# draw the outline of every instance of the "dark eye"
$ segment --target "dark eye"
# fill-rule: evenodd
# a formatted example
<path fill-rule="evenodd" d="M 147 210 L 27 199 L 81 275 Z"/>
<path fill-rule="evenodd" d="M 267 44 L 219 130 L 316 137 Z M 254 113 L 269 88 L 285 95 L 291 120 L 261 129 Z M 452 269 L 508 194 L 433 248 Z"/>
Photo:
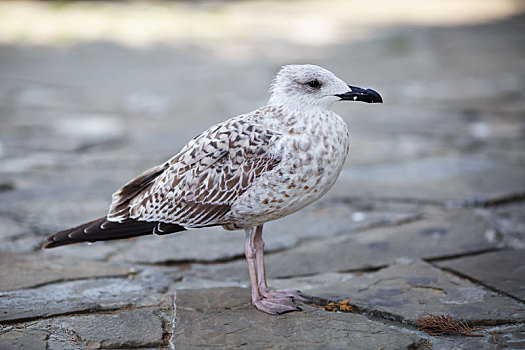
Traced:
<path fill-rule="evenodd" d="M 320 86 L 322 84 L 317 80 L 312 80 L 307 83 L 307 85 L 313 88 L 316 88 Z"/>

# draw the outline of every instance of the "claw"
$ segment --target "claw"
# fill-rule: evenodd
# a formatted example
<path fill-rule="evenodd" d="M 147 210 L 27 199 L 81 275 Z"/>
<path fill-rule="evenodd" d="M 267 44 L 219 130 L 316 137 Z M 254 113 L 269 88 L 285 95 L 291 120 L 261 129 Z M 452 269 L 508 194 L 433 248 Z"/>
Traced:
<path fill-rule="evenodd" d="M 302 311 L 302 309 L 294 305 L 291 298 L 260 298 L 262 299 L 254 300 L 253 305 L 259 310 L 272 315 L 277 315 L 282 314 L 287 312 L 298 311 Z"/>

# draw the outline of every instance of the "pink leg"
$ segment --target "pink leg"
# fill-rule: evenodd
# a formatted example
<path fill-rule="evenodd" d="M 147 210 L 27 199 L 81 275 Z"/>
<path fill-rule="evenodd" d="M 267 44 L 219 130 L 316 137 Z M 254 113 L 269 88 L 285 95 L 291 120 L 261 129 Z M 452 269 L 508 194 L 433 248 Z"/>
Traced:
<path fill-rule="evenodd" d="M 256 227 L 254 239 L 254 243 L 256 255 L 259 288 L 259 292 L 262 297 L 267 298 L 272 298 L 270 297 L 279 298 L 293 298 L 304 302 L 308 302 L 309 300 L 301 296 L 298 291 L 282 290 L 269 290 L 267 283 L 264 260 L 264 242 L 262 238 L 262 234 L 263 224 Z"/>
<path fill-rule="evenodd" d="M 269 314 L 281 314 L 286 312 L 300 310 L 300 309 L 295 306 L 290 298 L 277 298 L 273 297 L 267 298 L 263 298 L 260 293 L 257 278 L 257 274 L 255 264 L 256 251 L 253 245 L 254 228 L 246 231 L 245 247 L 244 245 L 245 254 L 248 264 L 250 279 L 253 305 L 258 309 Z"/>

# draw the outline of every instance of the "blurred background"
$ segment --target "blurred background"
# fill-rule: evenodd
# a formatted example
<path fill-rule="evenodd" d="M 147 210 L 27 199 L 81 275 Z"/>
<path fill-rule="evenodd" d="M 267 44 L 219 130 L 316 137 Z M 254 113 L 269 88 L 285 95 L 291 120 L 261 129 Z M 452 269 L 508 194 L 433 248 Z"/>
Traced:
<path fill-rule="evenodd" d="M 136 347 L 167 346 L 174 289 L 247 284 L 248 278 L 242 250 L 244 233 L 211 228 L 173 236 L 151 236 L 117 242 L 70 246 L 40 251 L 45 235 L 106 215 L 112 193 L 133 177 L 176 154 L 191 138 L 214 124 L 265 105 L 271 80 L 282 64 L 307 63 L 323 66 L 351 85 L 375 89 L 384 97 L 384 104 L 340 103 L 333 107 L 350 129 L 351 151 L 337 184 L 320 202 L 289 217 L 264 225 L 269 276 L 282 286 L 297 288 L 295 280 L 286 285 L 287 278 L 323 273 L 319 286 L 334 282 L 333 272 L 371 272 L 394 264 L 401 257 L 453 263 L 456 257 L 473 256 L 472 266 L 458 261 L 456 270 L 502 293 L 493 298 L 513 306 L 505 309 L 498 303 L 470 310 L 469 298 L 449 306 L 435 298 L 436 285 L 417 289 L 416 295 L 402 295 L 403 300 L 417 300 L 431 312 L 453 312 L 482 324 L 501 324 L 523 314 L 523 267 L 519 257 L 525 244 L 525 0 L 383 0 L 217 1 L 0 1 L 0 298 L 0 321 L 15 324 L 24 320 L 37 320 L 42 343 L 49 341 L 48 348 L 65 348 L 54 340 L 59 333 L 72 342 L 62 323 L 85 338 L 99 341 L 102 314 L 89 314 L 96 322 L 83 333 L 74 313 L 138 306 L 138 313 L 145 304 L 169 310 L 155 343 L 143 339 L 148 332 L 133 330 L 141 340 Z M 363 305 L 385 299 L 388 306 L 392 294 L 360 295 L 361 290 L 350 293 Z M 388 310 L 388 316 L 411 309 L 416 316 L 421 305 Z M 126 334 L 111 347 L 130 348 Z M 388 277 L 378 288 L 399 288 Z M 107 333 L 120 334 L 120 321 Z M 431 272 L 451 277 L 434 265 Z M 480 267 L 473 274 L 465 266 Z M 340 287 L 347 292 L 354 281 Z"/>
<path fill-rule="evenodd" d="M 385 105 L 338 104 L 334 107 L 349 125 L 352 138 L 351 155 L 335 192 L 344 197 L 363 196 L 417 198 L 428 201 L 485 197 L 510 191 L 510 186 L 519 186 L 521 174 L 503 170 L 494 161 L 524 166 L 524 20 L 525 2 L 520 0 L 402 1 L 375 0 L 372 4 L 349 0 L 291 1 L 134 1 L 126 2 L 0 1 L 0 177 L 4 211 L 51 230 L 104 214 L 110 199 L 110 193 L 137 174 L 175 154 L 190 138 L 213 124 L 266 104 L 271 79 L 282 64 L 309 63 L 325 66 L 350 84 L 377 89 L 384 97 Z M 500 172 L 491 179 L 459 180 L 453 177 L 498 171 L 508 174 L 503 187 Z"/>
<path fill-rule="evenodd" d="M 385 99 L 384 105 L 341 103 L 334 107 L 348 124 L 352 139 L 352 151 L 337 185 L 327 198 L 409 200 L 425 203 L 464 203 L 523 195 L 525 82 L 524 1 L 503 0 L 419 1 L 415 0 L 362 2 L 332 0 L 328 1 L 144 1 L 119 2 L 19 1 L 0 2 L 0 204 L 7 250 L 28 251 L 38 248 L 45 234 L 105 214 L 111 193 L 140 172 L 171 157 L 192 137 L 213 124 L 266 104 L 270 80 L 282 64 L 309 63 L 325 66 L 350 84 L 377 89 Z"/>

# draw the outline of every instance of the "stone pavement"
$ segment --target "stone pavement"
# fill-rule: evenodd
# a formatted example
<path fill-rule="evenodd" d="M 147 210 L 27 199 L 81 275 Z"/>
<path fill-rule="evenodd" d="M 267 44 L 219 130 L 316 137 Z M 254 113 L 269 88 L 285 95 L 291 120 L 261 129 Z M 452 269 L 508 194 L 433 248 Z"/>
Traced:
<path fill-rule="evenodd" d="M 112 42 L 79 42 L 67 45 L 2 45 L 0 53 L 0 349 L 185 348 L 206 347 L 372 349 L 525 349 L 525 44 L 525 16 L 517 15 L 485 23 L 445 26 L 374 24 L 376 31 L 364 40 L 344 40 L 322 46 L 297 42 L 283 43 L 272 37 L 244 47 L 250 59 L 229 59 L 217 56 L 209 47 L 183 44 L 131 47 Z M 342 103 L 334 107 L 349 125 L 353 150 L 336 186 L 321 201 L 289 217 L 264 225 L 269 279 L 271 287 L 300 289 L 313 303 L 299 303 L 303 311 L 277 316 L 264 315 L 250 306 L 249 282 L 243 252 L 243 233 L 210 228 L 169 236 L 152 236 L 120 241 L 62 247 L 44 251 L 40 249 L 46 234 L 104 215 L 110 202 L 110 194 L 135 175 L 175 154 L 189 139 L 212 124 L 264 104 L 270 79 L 281 64 L 306 61 L 327 67 L 349 83 L 378 89 L 386 100 L 383 106 Z M 431 335 L 417 329 L 418 317 L 426 314 L 449 315 L 467 322 L 479 336 Z M 350 299 L 349 306 L 336 312 L 325 311 L 324 305 Z M 223 52 L 237 48 L 225 42 Z"/>

